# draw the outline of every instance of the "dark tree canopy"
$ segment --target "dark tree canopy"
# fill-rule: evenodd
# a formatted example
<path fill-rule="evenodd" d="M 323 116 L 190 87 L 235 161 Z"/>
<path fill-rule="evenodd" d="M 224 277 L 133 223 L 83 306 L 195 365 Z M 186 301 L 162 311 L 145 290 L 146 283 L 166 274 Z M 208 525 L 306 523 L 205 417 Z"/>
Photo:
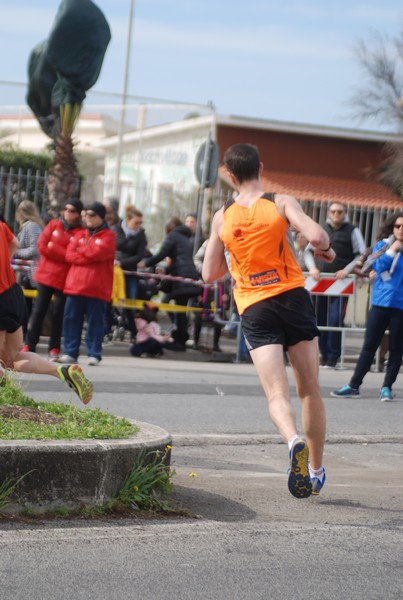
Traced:
<path fill-rule="evenodd" d="M 52 92 L 52 106 L 59 106 L 63 104 L 82 103 L 88 90 L 96 83 L 100 73 L 105 53 L 111 37 L 109 26 L 101 10 L 90 0 L 63 0 L 60 5 L 48 39 L 48 56 L 57 73 L 58 80 Z"/>
<path fill-rule="evenodd" d="M 55 138 L 59 131 L 59 110 L 61 105 L 72 104 L 81 105 L 89 89 L 96 83 L 100 73 L 105 53 L 111 37 L 110 28 L 101 10 L 90 0 L 62 0 L 47 40 L 42 42 L 35 47 L 30 55 L 28 69 L 29 82 L 27 102 L 38 119 L 42 129 L 48 136 Z"/>
<path fill-rule="evenodd" d="M 29 59 L 28 70 L 29 84 L 27 96 L 27 103 L 37 118 L 41 127 L 45 134 L 54 139 L 58 133 L 55 122 L 55 116 L 60 115 L 57 109 L 53 110 L 51 100 L 52 92 L 57 80 L 57 72 L 49 60 L 47 53 L 47 42 L 43 41 L 36 46 L 32 51 Z"/>

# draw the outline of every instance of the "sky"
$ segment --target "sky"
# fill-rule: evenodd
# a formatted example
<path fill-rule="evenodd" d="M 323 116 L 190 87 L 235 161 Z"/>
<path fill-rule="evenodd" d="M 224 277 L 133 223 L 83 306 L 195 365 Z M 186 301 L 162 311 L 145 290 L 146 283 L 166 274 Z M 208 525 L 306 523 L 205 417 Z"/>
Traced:
<path fill-rule="evenodd" d="M 403 6 L 400 0 L 337 0 L 294 0 L 282 1 L 260 0 L 134 0 L 134 13 L 128 84 L 128 94 L 198 104 L 213 102 L 218 114 L 240 116 L 306 124 L 386 131 L 386 126 L 368 121 L 360 122 L 353 118 L 350 101 L 352 94 L 364 84 L 363 74 L 353 52 L 359 40 L 371 41 L 375 33 L 388 36 L 398 36 L 403 30 Z M 1 56 L 0 81 L 26 82 L 28 57 L 35 45 L 47 37 L 60 2 L 53 0 L 1 0 L 0 39 Z M 123 91 L 130 5 L 130 0 L 97 0 L 96 4 L 103 12 L 111 28 L 112 38 L 107 50 L 100 77 L 92 90 L 119 94 Z M 0 85 L 0 104 L 23 103 L 8 86 Z"/>

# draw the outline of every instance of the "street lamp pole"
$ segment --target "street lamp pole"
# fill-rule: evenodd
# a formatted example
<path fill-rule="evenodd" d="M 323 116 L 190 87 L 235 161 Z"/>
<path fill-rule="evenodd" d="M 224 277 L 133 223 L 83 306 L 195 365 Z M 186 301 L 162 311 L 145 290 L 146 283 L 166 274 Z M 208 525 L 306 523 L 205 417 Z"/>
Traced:
<path fill-rule="evenodd" d="M 131 49 L 132 30 L 134 11 L 134 0 L 130 0 L 130 9 L 128 30 L 126 50 L 126 54 L 123 91 L 122 100 L 122 105 L 119 125 L 118 134 L 118 138 L 115 170 L 114 179 L 113 194 L 119 198 L 120 193 L 120 176 L 122 152 L 122 142 L 124 130 L 126 107 L 128 91 L 128 85 L 130 61 Z"/>

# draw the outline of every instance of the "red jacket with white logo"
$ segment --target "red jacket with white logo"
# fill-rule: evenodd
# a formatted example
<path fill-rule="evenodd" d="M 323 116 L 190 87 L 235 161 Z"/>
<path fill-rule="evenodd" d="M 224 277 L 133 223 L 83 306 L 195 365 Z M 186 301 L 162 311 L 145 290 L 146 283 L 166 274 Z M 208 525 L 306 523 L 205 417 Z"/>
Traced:
<path fill-rule="evenodd" d="M 64 294 L 79 295 L 104 300 L 110 303 L 112 294 L 114 258 L 115 254 L 115 235 L 106 224 L 91 233 L 88 229 L 79 231 L 72 239 L 66 251 L 66 260 L 71 264 L 64 289 Z"/>
<path fill-rule="evenodd" d="M 70 267 L 70 263 L 66 261 L 66 250 L 71 240 L 78 231 L 83 230 L 81 227 L 67 228 L 65 223 L 60 218 L 51 220 L 41 233 L 38 239 L 38 247 L 40 255 L 39 265 L 35 273 L 34 279 L 39 283 L 59 290 L 63 290 L 65 285 L 65 281 Z"/>

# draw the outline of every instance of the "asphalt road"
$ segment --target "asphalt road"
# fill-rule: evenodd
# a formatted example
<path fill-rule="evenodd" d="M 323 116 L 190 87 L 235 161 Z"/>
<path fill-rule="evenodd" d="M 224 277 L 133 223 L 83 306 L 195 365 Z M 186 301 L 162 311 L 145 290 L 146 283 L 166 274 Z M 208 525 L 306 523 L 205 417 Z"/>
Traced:
<path fill-rule="evenodd" d="M 395 388 L 396 401 L 382 404 L 377 398 L 383 375 L 368 373 L 361 400 L 331 399 L 328 391 L 348 381 L 351 371 L 322 370 L 320 376 L 328 417 L 328 439 L 325 456 L 328 480 L 320 496 L 299 501 L 287 491 L 287 450 L 269 421 L 266 404 L 252 365 L 171 360 L 134 359 L 121 352 L 109 351 L 100 367 L 85 367 L 97 390 L 92 405 L 117 414 L 160 425 L 173 435 L 174 501 L 192 511 L 194 518 L 180 519 L 45 523 L 35 526 L 9 523 L 0 525 L 0 597 L 5 600 L 90 599 L 199 600 L 318 599 L 401 600 L 403 596 L 403 476 L 402 459 L 403 429 L 403 385 L 401 375 Z M 21 379 L 32 397 L 77 402 L 59 382 L 40 377 L 25 376 Z"/>

